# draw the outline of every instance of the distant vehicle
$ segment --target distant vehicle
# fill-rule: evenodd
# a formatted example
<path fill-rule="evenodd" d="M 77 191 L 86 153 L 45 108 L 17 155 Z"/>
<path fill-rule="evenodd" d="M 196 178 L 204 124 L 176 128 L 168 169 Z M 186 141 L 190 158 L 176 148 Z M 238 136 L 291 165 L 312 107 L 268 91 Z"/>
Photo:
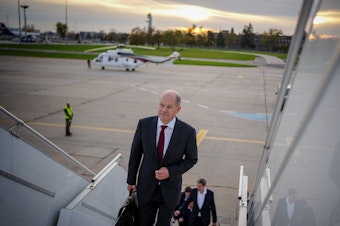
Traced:
<path fill-rule="evenodd" d="M 168 57 L 160 57 L 150 56 L 136 55 L 131 49 L 125 48 L 120 47 L 115 50 L 109 50 L 106 52 L 99 54 L 94 60 L 93 58 L 93 63 L 100 65 L 103 71 L 107 67 L 117 67 L 125 69 L 127 71 L 135 71 L 136 68 L 146 64 L 147 63 L 153 63 L 157 64 L 166 63 L 172 64 L 177 58 L 178 60 L 180 56 L 179 52 L 175 51 Z"/>
<path fill-rule="evenodd" d="M 12 30 L 6 27 L 7 26 L 3 23 L 0 23 L 1 29 L 1 34 L 11 36 L 20 38 L 22 42 L 33 42 L 37 41 L 40 36 L 40 32 L 28 32 L 16 30 Z"/>

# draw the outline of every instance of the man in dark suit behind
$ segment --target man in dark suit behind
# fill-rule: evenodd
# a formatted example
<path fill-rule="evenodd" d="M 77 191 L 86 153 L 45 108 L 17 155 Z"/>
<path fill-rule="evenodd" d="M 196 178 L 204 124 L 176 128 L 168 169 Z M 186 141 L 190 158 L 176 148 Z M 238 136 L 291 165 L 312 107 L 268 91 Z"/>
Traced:
<path fill-rule="evenodd" d="M 171 90 L 167 90 L 161 96 L 158 107 L 158 116 L 149 117 L 139 120 L 132 144 L 129 162 L 127 181 L 128 186 L 128 190 L 137 191 L 139 215 L 139 226 L 153 226 L 157 214 L 157 221 L 156 226 L 169 226 L 172 216 L 174 210 L 179 201 L 182 184 L 182 175 L 196 164 L 197 160 L 197 155 L 196 133 L 195 129 L 188 124 L 178 119 L 176 115 L 181 109 L 181 98 L 177 91 Z M 164 142 L 163 153 L 160 155 L 157 149 L 159 137 L 161 137 L 163 125 L 167 127 L 164 130 Z"/>
<path fill-rule="evenodd" d="M 214 198 L 214 193 L 210 190 L 206 188 L 206 180 L 202 178 L 197 181 L 197 188 L 193 189 L 190 194 L 190 198 L 181 206 L 179 210 L 174 213 L 175 215 L 179 215 L 184 208 L 190 203 L 192 203 L 192 210 L 190 216 L 189 222 L 189 226 L 209 226 L 211 219 L 212 215 L 213 226 L 217 226 L 217 216 L 215 203 Z"/>
<path fill-rule="evenodd" d="M 297 198 L 297 190 L 291 187 L 288 191 L 288 196 L 279 199 L 277 205 L 272 221 L 272 226 L 295 226 L 300 225 L 300 224 L 302 217 L 302 212 L 301 214 L 302 207 L 301 203 Z"/>
<path fill-rule="evenodd" d="M 191 209 L 190 205 L 187 205 L 187 208 L 184 208 L 180 214 L 176 216 L 174 216 L 174 219 L 178 220 L 178 222 L 179 226 L 189 226 L 189 218 L 191 213 Z M 190 197 L 190 195 L 192 188 L 189 186 L 185 187 L 185 188 L 184 192 L 181 193 L 180 200 L 179 204 L 176 206 L 175 210 L 177 210 L 182 206 L 183 202 L 187 201 Z"/>

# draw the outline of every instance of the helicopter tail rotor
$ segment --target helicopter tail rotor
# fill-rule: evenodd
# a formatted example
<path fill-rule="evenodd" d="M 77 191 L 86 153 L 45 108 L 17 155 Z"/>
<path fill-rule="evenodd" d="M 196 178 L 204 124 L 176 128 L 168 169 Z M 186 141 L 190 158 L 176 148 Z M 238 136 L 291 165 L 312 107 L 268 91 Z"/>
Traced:
<path fill-rule="evenodd" d="M 170 47 L 173 53 L 174 57 L 180 61 L 181 61 L 180 54 L 181 51 L 183 51 L 183 48 L 181 48 L 177 50 L 176 49 L 175 47 L 171 46 Z"/>

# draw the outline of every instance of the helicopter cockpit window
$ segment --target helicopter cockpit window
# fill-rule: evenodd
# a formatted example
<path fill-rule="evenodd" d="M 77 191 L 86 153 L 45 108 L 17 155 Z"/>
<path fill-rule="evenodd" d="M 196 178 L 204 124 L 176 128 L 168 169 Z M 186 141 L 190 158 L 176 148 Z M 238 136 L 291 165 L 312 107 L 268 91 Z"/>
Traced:
<path fill-rule="evenodd" d="M 96 60 L 96 62 L 102 62 L 103 56 L 99 56 Z"/>

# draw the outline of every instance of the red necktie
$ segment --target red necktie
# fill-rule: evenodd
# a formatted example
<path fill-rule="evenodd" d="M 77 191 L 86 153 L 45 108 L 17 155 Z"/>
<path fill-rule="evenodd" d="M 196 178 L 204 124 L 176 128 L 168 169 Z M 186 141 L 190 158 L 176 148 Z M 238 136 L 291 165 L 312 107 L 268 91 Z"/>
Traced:
<path fill-rule="evenodd" d="M 164 143 L 164 131 L 167 126 L 163 125 L 161 127 L 161 131 L 159 137 L 157 149 L 158 150 L 158 154 L 159 162 L 161 162 L 163 157 Z"/>

